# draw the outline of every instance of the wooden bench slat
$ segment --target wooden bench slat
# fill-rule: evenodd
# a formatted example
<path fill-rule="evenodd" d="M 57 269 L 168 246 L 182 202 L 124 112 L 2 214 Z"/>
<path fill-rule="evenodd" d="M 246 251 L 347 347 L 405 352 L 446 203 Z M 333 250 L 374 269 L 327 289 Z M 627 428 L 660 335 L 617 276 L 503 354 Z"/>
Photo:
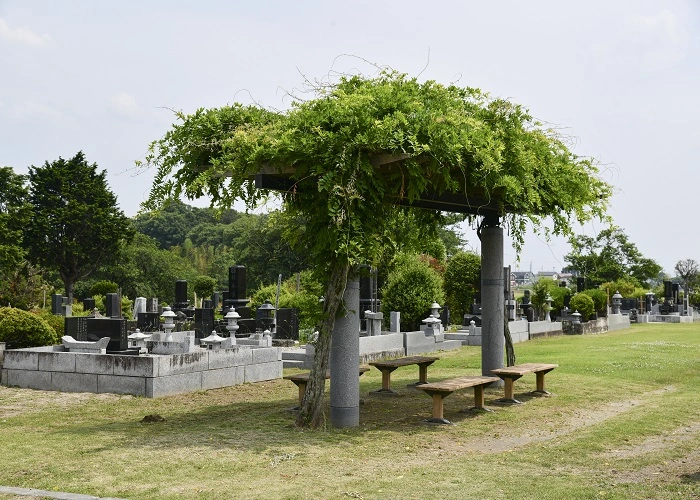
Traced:
<path fill-rule="evenodd" d="M 521 376 L 530 373 L 547 370 L 551 370 L 559 366 L 556 364 L 532 363 L 527 363 L 523 364 L 515 365 L 514 366 L 491 370 L 491 372 L 497 375 L 519 375 Z"/>
<path fill-rule="evenodd" d="M 424 384 L 417 387 L 420 389 L 426 391 L 452 392 L 477 385 L 481 385 L 494 382 L 498 382 L 500 379 L 494 376 L 465 376 L 467 377 L 462 377 Z"/>
<path fill-rule="evenodd" d="M 391 367 L 395 368 L 417 364 L 432 362 L 436 361 L 440 359 L 439 357 L 419 356 L 408 356 L 410 357 L 395 358 L 397 359 L 382 361 L 370 362 L 369 365 L 377 367 Z"/>

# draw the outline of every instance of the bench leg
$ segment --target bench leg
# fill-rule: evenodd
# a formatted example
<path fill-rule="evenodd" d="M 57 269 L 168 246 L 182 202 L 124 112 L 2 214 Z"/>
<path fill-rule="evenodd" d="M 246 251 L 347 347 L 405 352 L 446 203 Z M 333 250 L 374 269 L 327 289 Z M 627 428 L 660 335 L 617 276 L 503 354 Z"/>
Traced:
<path fill-rule="evenodd" d="M 434 415 L 425 421 L 431 423 L 446 424 L 450 424 L 452 423 L 448 420 L 443 417 L 444 412 L 444 407 L 443 403 L 444 397 L 448 396 L 451 393 L 432 393 L 433 405 L 432 414 Z"/>
<path fill-rule="evenodd" d="M 484 406 L 484 391 L 485 385 L 478 385 L 474 387 L 474 394 L 475 406 L 464 410 L 460 410 L 461 413 L 474 412 L 492 412 L 494 411 Z"/>
<path fill-rule="evenodd" d="M 371 394 L 397 395 L 397 393 L 390 388 L 390 380 L 391 374 L 395 368 L 381 368 L 382 378 L 382 388 L 371 392 Z"/>
<path fill-rule="evenodd" d="M 427 374 L 428 364 L 419 364 L 419 379 L 418 384 L 426 384 L 427 382 Z"/>
<path fill-rule="evenodd" d="M 545 390 L 545 385 L 544 378 L 547 371 L 543 371 L 541 372 L 536 372 L 536 390 L 532 393 L 547 395 L 551 393 Z"/>
<path fill-rule="evenodd" d="M 298 390 L 299 410 L 301 407 L 304 395 L 306 390 L 306 385 L 308 385 L 304 382 L 302 382 L 298 384 Z"/>
<path fill-rule="evenodd" d="M 504 398 L 499 399 L 497 402 L 507 404 L 522 404 L 522 402 L 514 398 L 514 381 L 521 377 L 501 377 L 504 381 Z"/>

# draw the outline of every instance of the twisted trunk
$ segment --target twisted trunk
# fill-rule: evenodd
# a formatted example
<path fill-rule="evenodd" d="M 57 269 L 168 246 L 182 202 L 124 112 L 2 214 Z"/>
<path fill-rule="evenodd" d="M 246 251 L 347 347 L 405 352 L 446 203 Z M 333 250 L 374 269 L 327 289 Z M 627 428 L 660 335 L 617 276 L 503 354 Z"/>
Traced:
<path fill-rule="evenodd" d="M 315 354 L 311 371 L 302 402 L 300 411 L 296 421 L 297 426 L 316 428 L 323 424 L 323 409 L 325 382 L 325 374 L 328 369 L 328 363 L 331 344 L 331 338 L 338 312 L 343 303 L 343 297 L 347 283 L 350 266 L 348 262 L 334 262 L 331 266 L 331 273 L 326 292 L 324 306 L 324 313 L 315 347 Z"/>

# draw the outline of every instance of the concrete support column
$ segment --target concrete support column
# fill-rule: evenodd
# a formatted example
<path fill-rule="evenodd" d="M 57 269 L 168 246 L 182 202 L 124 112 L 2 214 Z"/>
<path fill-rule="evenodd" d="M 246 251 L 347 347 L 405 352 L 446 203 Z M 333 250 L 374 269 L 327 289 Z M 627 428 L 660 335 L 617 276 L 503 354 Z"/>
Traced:
<path fill-rule="evenodd" d="M 331 341 L 330 358 L 330 419 L 333 426 L 339 428 L 359 426 L 359 401 L 360 397 L 359 384 L 359 311 L 360 303 L 359 282 L 358 278 L 349 278 L 344 296 L 346 316 L 336 319 Z"/>
<path fill-rule="evenodd" d="M 497 225 L 499 220 L 497 218 L 488 225 L 484 224 L 481 230 L 481 300 L 482 322 L 482 375 L 491 375 L 490 370 L 504 367 L 505 340 L 504 335 L 504 315 L 503 240 L 503 229 Z"/>

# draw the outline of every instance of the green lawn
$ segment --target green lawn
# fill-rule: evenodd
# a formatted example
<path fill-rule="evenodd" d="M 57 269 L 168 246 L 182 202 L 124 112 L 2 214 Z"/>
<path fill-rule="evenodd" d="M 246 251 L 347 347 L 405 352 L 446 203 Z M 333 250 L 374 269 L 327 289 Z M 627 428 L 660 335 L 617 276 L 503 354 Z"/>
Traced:
<path fill-rule="evenodd" d="M 368 396 L 368 392 L 382 384 L 376 368 L 361 377 L 361 426 L 353 430 L 298 430 L 288 409 L 296 404 L 297 390 L 289 381 L 280 380 L 160 399 L 146 399 L 123 396 L 55 393 L 1 387 L 0 394 L 0 485 L 127 498 L 537 498 L 700 498 L 700 324 L 682 325 L 635 325 L 631 329 L 601 335 L 553 337 L 516 345 L 517 362 L 549 362 L 561 365 L 547 376 L 547 388 L 555 394 L 550 397 L 532 397 L 525 392 L 534 389 L 534 375 L 527 375 L 516 383 L 516 395 L 526 404 L 504 407 L 493 404 L 503 390 L 487 389 L 486 403 L 495 413 L 473 415 L 457 411 L 472 404 L 472 390 L 458 392 L 445 399 L 445 416 L 456 424 L 448 427 L 422 423 L 431 413 L 431 399 L 421 391 L 405 387 L 417 378 L 417 367 L 401 368 L 393 373 L 392 384 L 401 397 Z M 428 371 L 429 380 L 480 373 L 480 348 L 468 347 L 444 354 Z M 165 422 L 143 424 L 140 419 L 149 414 L 161 414 Z"/>

